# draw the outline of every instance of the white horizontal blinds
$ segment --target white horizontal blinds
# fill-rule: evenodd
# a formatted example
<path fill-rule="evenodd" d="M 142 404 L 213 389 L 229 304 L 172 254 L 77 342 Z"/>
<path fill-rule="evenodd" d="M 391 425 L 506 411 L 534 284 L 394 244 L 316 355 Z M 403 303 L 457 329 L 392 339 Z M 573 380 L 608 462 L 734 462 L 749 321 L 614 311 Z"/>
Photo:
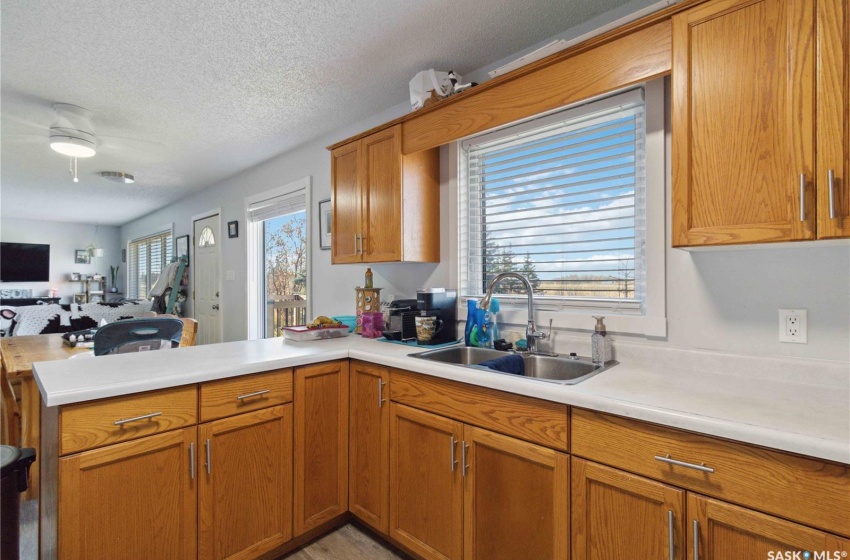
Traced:
<path fill-rule="evenodd" d="M 643 293 L 644 187 L 644 108 L 642 90 L 634 90 L 465 141 L 461 211 L 467 222 L 461 225 L 461 248 L 467 259 L 460 283 L 466 295 L 481 295 L 492 278 L 503 271 L 517 271 L 531 279 L 536 295 L 561 299 L 571 298 L 612 303 L 625 308 L 639 308 Z M 495 291 L 506 294 L 523 292 L 518 283 L 505 282 Z"/>
<path fill-rule="evenodd" d="M 171 262 L 173 252 L 172 241 L 172 236 L 170 232 L 164 232 L 130 242 L 129 263 L 128 297 L 145 299 L 156 280 L 166 265 Z"/>
<path fill-rule="evenodd" d="M 252 222 L 261 222 L 270 219 L 305 210 L 306 206 L 306 189 L 299 189 L 299 190 L 263 201 L 252 203 L 248 209 L 249 217 Z"/>

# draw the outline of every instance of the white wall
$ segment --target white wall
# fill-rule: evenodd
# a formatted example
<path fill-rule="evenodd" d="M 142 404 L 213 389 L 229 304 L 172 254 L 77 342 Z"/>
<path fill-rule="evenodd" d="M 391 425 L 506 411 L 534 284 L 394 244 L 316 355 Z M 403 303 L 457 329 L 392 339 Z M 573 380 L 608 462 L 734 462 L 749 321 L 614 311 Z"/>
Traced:
<path fill-rule="evenodd" d="M 3 219 L 0 223 L 0 240 L 7 242 L 50 244 L 50 282 L 1 283 L 0 288 L 7 289 L 23 288 L 32 290 L 34 296 L 45 296 L 51 288 L 55 288 L 62 299 L 60 303 L 71 303 L 73 294 L 83 291 L 82 283 L 69 281 L 69 273 L 76 272 L 90 275 L 97 273 L 103 274 L 109 281 L 110 275 L 110 266 L 120 266 L 118 287 L 122 287 L 126 264 L 121 262 L 120 228 L 113 226 L 100 226 L 95 240 L 96 226 L 91 224 L 15 219 Z M 91 259 L 91 264 L 75 264 L 75 250 L 87 248 L 92 242 L 104 249 L 104 257 Z"/>
<path fill-rule="evenodd" d="M 850 361 L 850 250 L 848 246 L 826 247 L 805 243 L 795 248 L 770 248 L 693 253 L 671 248 L 668 238 L 666 253 L 668 337 L 659 340 L 621 335 L 614 338 L 620 343 L 633 342 L 688 349 L 702 349 L 770 356 L 790 356 Z M 325 146 L 408 112 L 405 102 L 361 122 L 345 126 L 320 139 L 283 154 L 166 208 L 124 226 L 121 232 L 122 243 L 154 231 L 164 223 L 175 222 L 175 236 L 191 233 L 191 216 L 220 206 L 223 210 L 222 223 L 236 219 L 244 233 L 244 197 L 280 186 L 310 174 L 313 185 L 311 219 L 316 216 L 318 201 L 330 197 L 330 158 Z M 441 224 L 442 263 L 438 264 L 373 265 L 375 287 L 384 287 L 383 298 L 415 295 L 416 288 L 426 286 L 458 286 L 450 265 L 450 254 L 457 242 L 446 234 L 451 202 L 448 197 L 447 151 L 442 150 Z M 330 266 L 330 252 L 318 250 L 318 244 L 311 250 L 312 266 L 311 294 L 314 314 L 352 314 L 354 310 L 354 286 L 362 285 L 365 266 L 350 265 Z M 246 337 L 246 240 L 242 233 L 239 239 L 224 239 L 222 271 L 234 271 L 235 280 L 223 282 L 222 304 L 227 314 L 224 340 L 237 340 Z M 807 308 L 809 322 L 808 345 L 778 343 L 778 308 Z M 588 352 L 589 332 L 561 331 L 556 338 L 558 349 Z M 571 38 L 591 30 L 586 26 L 560 34 L 558 38 Z M 628 5 L 636 10 L 652 2 L 638 1 Z M 609 21 L 627 14 L 620 10 L 606 16 Z M 313 220 L 313 238 L 318 240 L 318 224 Z M 479 78 L 487 68 L 465 75 Z M 596 25 L 603 25 L 606 18 L 597 18 Z"/>

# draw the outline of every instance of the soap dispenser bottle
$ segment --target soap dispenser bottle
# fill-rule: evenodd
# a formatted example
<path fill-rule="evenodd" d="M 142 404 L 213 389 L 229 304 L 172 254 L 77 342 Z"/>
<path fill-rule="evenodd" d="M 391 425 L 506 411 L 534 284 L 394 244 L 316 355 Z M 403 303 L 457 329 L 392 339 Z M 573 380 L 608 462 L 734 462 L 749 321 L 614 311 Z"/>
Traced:
<path fill-rule="evenodd" d="M 591 341 L 592 363 L 600 365 L 612 359 L 612 352 L 611 339 L 607 332 L 604 322 L 604 316 L 593 316 L 596 321 L 595 330 L 591 337 Z"/>

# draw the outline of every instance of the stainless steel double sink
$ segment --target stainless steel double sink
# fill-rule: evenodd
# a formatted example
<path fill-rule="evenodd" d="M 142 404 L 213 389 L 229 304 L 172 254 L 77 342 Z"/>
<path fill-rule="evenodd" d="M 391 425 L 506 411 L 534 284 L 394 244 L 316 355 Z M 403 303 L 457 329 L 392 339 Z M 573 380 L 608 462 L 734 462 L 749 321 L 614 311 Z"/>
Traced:
<path fill-rule="evenodd" d="M 551 382 L 568 385 L 577 384 L 597 374 L 619 363 L 613 360 L 601 365 L 594 365 L 588 357 L 571 357 L 559 355 L 527 354 L 521 354 L 524 364 L 525 373 L 524 377 L 536 380 Z M 411 357 L 432 361 L 464 366 L 490 372 L 508 375 L 512 374 L 490 369 L 479 365 L 484 362 L 509 355 L 507 352 L 485 348 L 458 346 L 444 348 L 410 354 Z"/>

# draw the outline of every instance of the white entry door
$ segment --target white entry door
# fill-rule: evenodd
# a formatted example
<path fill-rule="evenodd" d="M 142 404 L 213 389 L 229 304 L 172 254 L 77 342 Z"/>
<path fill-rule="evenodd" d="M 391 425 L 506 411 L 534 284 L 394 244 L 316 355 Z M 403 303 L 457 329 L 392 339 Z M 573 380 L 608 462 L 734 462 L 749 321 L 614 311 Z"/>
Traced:
<path fill-rule="evenodd" d="M 219 275 L 219 246 L 221 241 L 219 227 L 219 214 L 194 221 L 194 260 L 193 264 L 194 276 L 194 317 L 198 322 L 198 331 L 195 344 L 209 344 L 221 342 L 220 320 Z"/>

